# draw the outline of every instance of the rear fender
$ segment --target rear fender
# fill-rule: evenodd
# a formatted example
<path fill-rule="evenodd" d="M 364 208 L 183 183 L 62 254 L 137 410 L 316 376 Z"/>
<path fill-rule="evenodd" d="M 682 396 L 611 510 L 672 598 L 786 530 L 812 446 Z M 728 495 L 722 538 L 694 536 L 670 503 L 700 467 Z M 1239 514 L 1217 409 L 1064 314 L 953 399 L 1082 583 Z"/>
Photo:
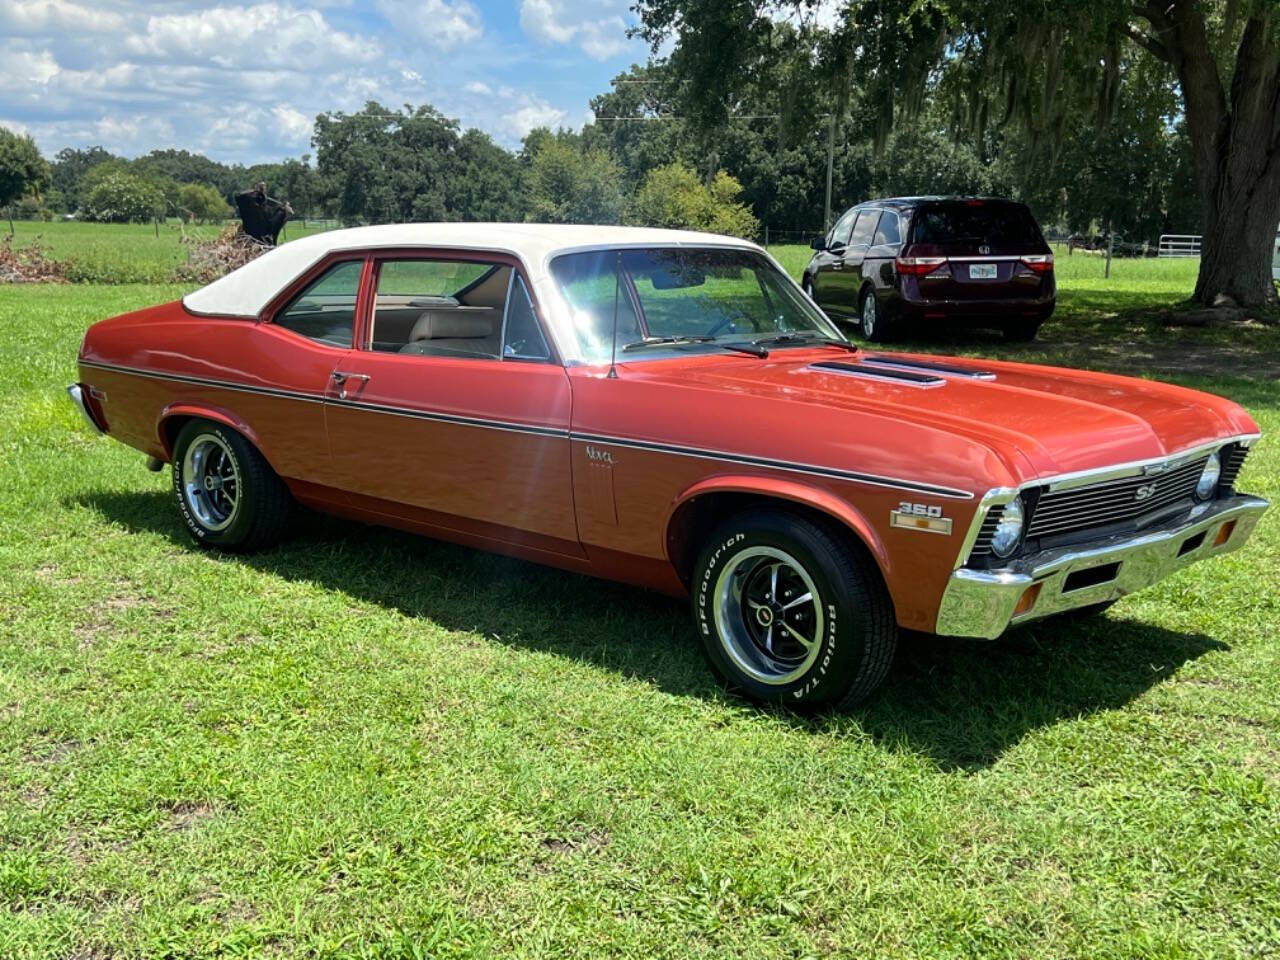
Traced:
<path fill-rule="evenodd" d="M 177 431 L 170 428 L 176 419 L 200 418 L 220 423 L 242 434 L 270 463 L 270 456 L 263 449 L 258 435 L 246 422 L 229 410 L 218 406 L 186 402 L 178 402 L 166 406 L 162 411 L 157 424 L 157 433 L 167 461 L 172 461 L 173 453 L 172 445 Z"/>

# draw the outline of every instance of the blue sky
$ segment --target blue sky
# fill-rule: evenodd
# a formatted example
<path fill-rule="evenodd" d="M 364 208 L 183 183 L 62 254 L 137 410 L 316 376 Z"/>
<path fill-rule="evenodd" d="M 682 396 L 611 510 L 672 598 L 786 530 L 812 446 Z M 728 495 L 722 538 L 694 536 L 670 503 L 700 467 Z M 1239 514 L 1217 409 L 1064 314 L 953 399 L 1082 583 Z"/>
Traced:
<path fill-rule="evenodd" d="M 0 0 L 0 125 L 32 134 L 48 157 L 62 147 L 98 144 L 130 156 L 165 147 L 191 148 L 223 161 L 257 162 L 308 153 L 312 120 L 318 111 L 358 109 L 369 98 L 390 106 L 428 102 L 467 127 L 479 127 L 510 148 L 534 125 L 579 127 L 588 117 L 588 98 L 607 88 L 611 78 L 648 55 L 644 43 L 626 38 L 626 27 L 635 21 L 627 0 L 257 0 L 204 3 L 167 0 Z"/>

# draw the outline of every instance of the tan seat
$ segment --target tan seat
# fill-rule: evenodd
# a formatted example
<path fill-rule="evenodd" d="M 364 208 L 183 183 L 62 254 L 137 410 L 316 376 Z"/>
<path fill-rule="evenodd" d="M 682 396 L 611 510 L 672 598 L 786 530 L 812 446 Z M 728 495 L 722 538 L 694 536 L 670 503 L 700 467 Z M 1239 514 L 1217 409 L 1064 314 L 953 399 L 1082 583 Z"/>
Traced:
<path fill-rule="evenodd" d="M 399 352 L 426 355 L 499 356 L 502 314 L 493 307 L 458 307 L 426 310 L 422 312 L 412 327 L 408 344 Z"/>

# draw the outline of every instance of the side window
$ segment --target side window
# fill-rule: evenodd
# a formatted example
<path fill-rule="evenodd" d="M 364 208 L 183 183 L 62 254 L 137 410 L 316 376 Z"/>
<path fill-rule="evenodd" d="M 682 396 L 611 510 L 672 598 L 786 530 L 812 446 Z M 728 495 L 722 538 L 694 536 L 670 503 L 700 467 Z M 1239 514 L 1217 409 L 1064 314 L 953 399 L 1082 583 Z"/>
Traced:
<path fill-rule="evenodd" d="M 414 355 L 480 359 L 498 359 L 504 315 L 512 271 L 509 266 L 490 262 L 417 258 L 379 261 L 369 347 L 376 351 Z"/>
<path fill-rule="evenodd" d="M 849 243 L 851 245 L 865 245 L 869 244 L 875 231 L 875 227 L 879 216 L 879 210 L 866 210 L 861 212 L 855 225 Z"/>
<path fill-rule="evenodd" d="M 896 245 L 901 243 L 901 237 L 898 217 L 896 213 L 885 211 L 882 215 L 872 243 L 876 245 Z"/>
<path fill-rule="evenodd" d="M 854 209 L 846 212 L 838 221 L 832 230 L 828 242 L 828 246 L 844 246 L 848 244 L 851 231 L 858 211 Z"/>
<path fill-rule="evenodd" d="M 356 302 L 363 265 L 362 259 L 335 264 L 309 286 L 273 319 L 274 324 L 326 345 L 344 348 L 352 347 Z"/>
<path fill-rule="evenodd" d="M 538 323 L 531 300 L 522 277 L 517 275 L 511 285 L 504 326 L 502 356 L 506 358 L 543 361 L 550 359 L 550 352 Z"/>

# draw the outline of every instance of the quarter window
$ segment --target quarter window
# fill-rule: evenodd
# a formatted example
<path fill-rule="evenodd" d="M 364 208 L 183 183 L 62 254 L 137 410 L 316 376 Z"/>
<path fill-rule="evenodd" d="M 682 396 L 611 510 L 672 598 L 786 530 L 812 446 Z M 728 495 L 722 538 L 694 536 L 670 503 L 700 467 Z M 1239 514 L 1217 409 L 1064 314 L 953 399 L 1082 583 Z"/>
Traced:
<path fill-rule="evenodd" d="M 550 352 L 537 320 L 531 300 L 522 277 L 517 275 L 511 287 L 507 308 L 504 331 L 503 358 L 531 360 L 550 360 Z"/>
<path fill-rule="evenodd" d="M 901 236 L 898 215 L 890 211 L 885 211 L 881 216 L 873 241 L 873 245 L 896 245 L 901 243 Z"/>
<path fill-rule="evenodd" d="M 352 347 L 356 302 L 364 261 L 355 260 L 342 262 L 331 267 L 292 301 L 274 320 L 274 324 L 326 345 L 344 348 Z"/>

